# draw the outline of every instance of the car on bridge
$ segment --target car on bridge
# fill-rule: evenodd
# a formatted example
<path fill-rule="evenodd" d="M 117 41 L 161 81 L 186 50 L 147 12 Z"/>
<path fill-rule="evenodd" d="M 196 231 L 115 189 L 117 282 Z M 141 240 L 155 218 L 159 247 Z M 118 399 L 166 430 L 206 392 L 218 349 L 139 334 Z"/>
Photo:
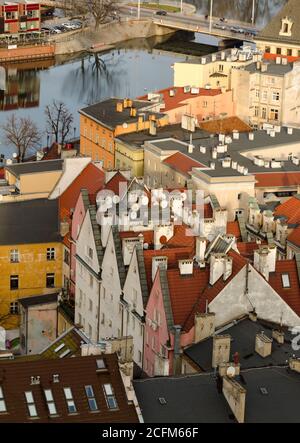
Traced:
<path fill-rule="evenodd" d="M 226 30 L 227 28 L 225 25 L 217 23 L 216 23 L 212 26 L 217 29 Z"/>
<path fill-rule="evenodd" d="M 156 11 L 155 15 L 156 13 L 156 15 L 165 16 L 167 15 L 167 12 L 163 10 L 158 10 L 160 11 Z"/>

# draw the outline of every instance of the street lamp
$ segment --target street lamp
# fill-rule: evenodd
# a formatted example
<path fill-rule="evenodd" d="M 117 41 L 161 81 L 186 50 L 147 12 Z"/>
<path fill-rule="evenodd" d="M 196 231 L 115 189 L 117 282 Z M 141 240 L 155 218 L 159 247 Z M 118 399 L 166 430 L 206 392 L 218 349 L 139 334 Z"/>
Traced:
<path fill-rule="evenodd" d="M 213 0 L 210 0 L 210 16 L 209 29 L 210 34 L 212 31 L 212 21 L 213 5 Z"/>
<path fill-rule="evenodd" d="M 139 21 L 140 19 L 140 12 L 141 4 L 141 0 L 138 0 L 138 14 L 137 17 Z"/>
<path fill-rule="evenodd" d="M 254 25 L 255 17 L 255 4 L 256 0 L 252 0 L 252 18 L 251 16 L 252 25 Z"/>
<path fill-rule="evenodd" d="M 76 133 L 76 127 L 74 127 L 73 131 L 74 129 L 74 139 L 75 141 Z"/>
<path fill-rule="evenodd" d="M 183 0 L 181 0 L 180 6 L 181 14 L 183 13 Z"/>

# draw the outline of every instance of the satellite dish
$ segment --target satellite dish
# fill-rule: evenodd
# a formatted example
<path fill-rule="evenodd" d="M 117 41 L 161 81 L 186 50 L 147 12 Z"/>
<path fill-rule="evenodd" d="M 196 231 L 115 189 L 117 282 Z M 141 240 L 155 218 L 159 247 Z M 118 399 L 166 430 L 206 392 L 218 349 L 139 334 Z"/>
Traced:
<path fill-rule="evenodd" d="M 125 129 L 129 126 L 128 125 L 125 121 L 122 126 L 123 126 L 124 130 Z"/>
<path fill-rule="evenodd" d="M 118 195 L 114 195 L 112 201 L 113 199 L 113 203 L 115 204 L 118 204 L 120 201 L 120 197 Z"/>
<path fill-rule="evenodd" d="M 143 247 L 146 251 L 149 247 L 149 244 L 148 243 L 145 243 L 144 242 Z"/>
<path fill-rule="evenodd" d="M 13 155 L 12 155 L 15 160 L 18 156 L 18 154 L 17 153 L 13 153 Z"/>
<path fill-rule="evenodd" d="M 227 369 L 226 373 L 229 378 L 233 378 L 235 375 L 235 368 L 233 366 L 229 366 Z"/>

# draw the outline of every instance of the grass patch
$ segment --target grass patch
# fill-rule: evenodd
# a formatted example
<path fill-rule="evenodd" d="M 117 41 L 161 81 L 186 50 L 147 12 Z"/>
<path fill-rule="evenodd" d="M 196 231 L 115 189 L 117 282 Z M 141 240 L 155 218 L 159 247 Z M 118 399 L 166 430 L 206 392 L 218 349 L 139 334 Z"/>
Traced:
<path fill-rule="evenodd" d="M 141 8 L 144 8 L 154 10 L 164 10 L 164 11 L 173 13 L 180 12 L 180 8 L 173 6 L 169 5 L 165 5 L 156 3 L 145 3 L 141 2 Z M 138 5 L 138 3 L 129 3 L 128 5 L 130 6 L 137 7 Z"/>

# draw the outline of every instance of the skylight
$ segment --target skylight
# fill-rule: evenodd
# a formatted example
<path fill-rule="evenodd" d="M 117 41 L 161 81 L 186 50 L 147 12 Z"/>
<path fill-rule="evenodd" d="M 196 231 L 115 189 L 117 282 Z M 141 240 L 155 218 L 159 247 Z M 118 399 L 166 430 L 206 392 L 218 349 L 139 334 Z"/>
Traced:
<path fill-rule="evenodd" d="M 118 407 L 117 403 L 112 386 L 111 384 L 104 384 L 103 387 L 106 399 L 107 405 L 109 409 L 117 409 Z"/>
<path fill-rule="evenodd" d="M 290 285 L 290 281 L 289 274 L 282 274 L 282 284 L 283 288 L 288 288 L 292 287 Z"/>
<path fill-rule="evenodd" d="M 66 400 L 69 413 L 76 413 L 77 410 L 76 407 L 73 397 L 72 391 L 71 388 L 67 387 L 68 388 L 64 388 L 64 393 Z"/>
<path fill-rule="evenodd" d="M 44 392 L 48 408 L 50 416 L 51 415 L 56 415 L 57 413 L 56 406 L 54 402 L 52 391 L 51 389 L 45 389 Z"/>
<path fill-rule="evenodd" d="M 33 396 L 32 391 L 26 391 L 25 394 L 25 396 L 27 404 L 28 410 L 30 417 L 37 417 L 37 412 Z"/>
<path fill-rule="evenodd" d="M 2 387 L 0 387 L 0 414 L 1 412 L 5 412 L 7 411 L 6 406 L 5 400 L 4 399 L 4 395 Z"/>
<path fill-rule="evenodd" d="M 91 411 L 97 411 L 98 409 L 98 408 L 94 393 L 93 388 L 91 385 L 87 385 L 86 387 L 85 385 L 85 390 L 88 401 L 89 407 Z"/>
<path fill-rule="evenodd" d="M 106 369 L 106 365 L 104 359 L 97 359 L 96 361 L 97 369 Z"/>

